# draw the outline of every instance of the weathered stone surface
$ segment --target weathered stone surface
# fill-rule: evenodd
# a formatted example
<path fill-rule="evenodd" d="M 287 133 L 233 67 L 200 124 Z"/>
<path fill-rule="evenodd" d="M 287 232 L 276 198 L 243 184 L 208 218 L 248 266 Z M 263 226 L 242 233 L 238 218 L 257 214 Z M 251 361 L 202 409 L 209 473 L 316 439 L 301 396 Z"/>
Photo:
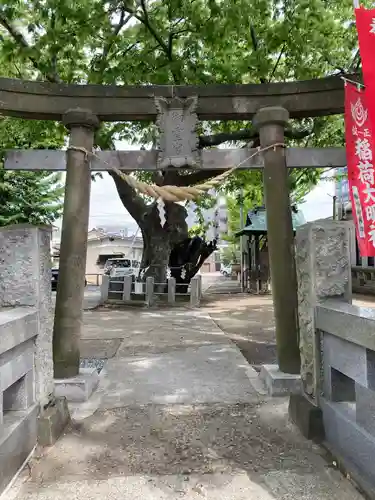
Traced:
<path fill-rule="evenodd" d="M 90 167 L 92 171 L 106 171 L 110 165 L 124 171 L 129 170 L 137 170 L 154 171 L 158 169 L 157 160 L 158 154 L 157 150 L 138 150 L 120 151 L 97 151 L 95 157 L 91 158 Z M 6 150 L 4 169 L 10 170 L 35 170 L 66 171 L 66 152 L 61 150 Z M 201 158 L 200 168 L 204 170 L 220 169 L 224 170 L 240 164 L 239 169 L 264 169 L 263 157 L 259 155 L 253 156 L 256 150 L 248 148 L 240 149 L 208 149 L 200 152 Z M 344 167 L 346 163 L 346 154 L 344 148 L 289 148 L 285 151 L 287 168 L 315 168 L 324 167 L 328 164 L 335 168 Z"/>
<path fill-rule="evenodd" d="M 196 110 L 198 98 L 195 96 L 185 99 L 180 99 L 176 97 L 169 99 L 158 97 L 154 98 L 158 114 L 156 123 L 159 128 L 160 133 L 159 142 L 158 169 L 164 169 L 170 167 L 192 167 L 199 166 L 200 162 L 200 156 L 198 152 L 198 139 L 196 131 L 198 120 Z"/>
<path fill-rule="evenodd" d="M 367 362 L 366 349 L 363 347 L 336 337 L 327 333 L 324 333 L 323 338 L 324 362 L 328 369 L 333 368 L 353 380 L 363 385 L 367 385 Z"/>
<path fill-rule="evenodd" d="M 228 85 L 181 86 L 175 85 L 151 86 L 71 85 L 0 78 L 0 109 L 2 114 L 13 116 L 38 119 L 60 120 L 66 110 L 78 106 L 91 109 L 102 121 L 150 120 L 154 119 L 157 113 L 154 96 L 169 98 L 176 96 L 184 98 L 194 95 L 199 96 L 197 112 L 201 120 L 242 120 L 251 118 L 262 107 L 279 105 L 288 109 L 292 118 L 340 114 L 344 113 L 344 84 L 339 75 L 325 78 L 295 82 L 270 83 L 266 84 Z M 348 75 L 348 78 L 356 78 L 358 75 Z"/>
<path fill-rule="evenodd" d="M 0 312 L 0 336 L 1 340 L 0 345 L 0 356 L 7 351 L 15 348 L 19 345 L 38 335 L 38 313 L 32 308 L 19 307 L 15 308 L 7 308 L 1 311 Z"/>
<path fill-rule="evenodd" d="M 333 335 L 347 341 L 366 348 L 375 352 L 375 338 L 374 334 L 375 314 L 375 310 L 370 308 L 361 307 L 335 300 L 328 300 L 316 307 L 315 322 L 315 327 L 324 332 L 328 332 Z"/>
<path fill-rule="evenodd" d="M 375 453 L 375 438 L 355 422 L 355 410 L 344 403 L 336 403 L 328 401 L 322 398 L 320 404 L 322 408 L 326 438 L 333 455 L 344 459 L 346 463 L 346 470 L 350 475 L 354 475 L 361 486 L 371 490 L 372 494 L 368 498 L 374 498 L 375 490 L 374 459 Z"/>
<path fill-rule="evenodd" d="M 38 420 L 37 433 L 38 431 L 38 443 L 42 446 L 52 446 L 59 438 L 70 421 L 70 416 L 66 398 L 58 398 L 53 401 L 53 404 L 46 409 L 43 413 L 39 415 Z"/>
<path fill-rule="evenodd" d="M 375 421 L 374 417 L 375 413 L 375 392 L 360 384 L 355 384 L 356 408 L 356 419 L 357 423 L 373 436 L 375 437 Z"/>
<path fill-rule="evenodd" d="M 302 394 L 291 394 L 289 401 L 289 415 L 291 419 L 299 428 L 305 438 L 321 442 L 324 438 L 324 430 L 322 410 L 318 407 L 313 405 L 311 401 Z"/>
<path fill-rule="evenodd" d="M 5 415 L 3 425 L 0 434 L 0 493 L 1 493 L 21 467 L 32 451 L 36 443 L 36 425 L 37 415 L 39 410 L 38 405 L 34 405 L 27 410 L 23 411 L 7 412 Z"/>
<path fill-rule="evenodd" d="M 265 386 L 269 395 L 272 396 L 283 396 L 288 395 L 294 393 L 300 393 L 301 389 L 301 379 L 300 375 L 294 374 L 290 374 L 284 373 L 280 371 L 278 365 L 262 365 L 259 377 Z"/>
<path fill-rule="evenodd" d="M 55 379 L 55 395 L 59 398 L 65 398 L 69 401 L 76 402 L 83 402 L 88 400 L 97 387 L 99 382 L 99 377 L 96 368 L 80 368 L 78 375 L 74 377 L 65 379 Z"/>
<path fill-rule="evenodd" d="M 334 221 L 320 220 L 305 225 L 298 228 L 296 234 L 296 258 L 298 289 L 298 308 L 300 335 L 301 373 L 304 389 L 308 395 L 315 397 L 317 389 L 321 382 L 320 369 L 320 347 L 315 336 L 314 308 L 319 302 L 331 297 L 339 298 L 345 301 L 351 301 L 351 280 L 349 246 L 349 234 L 348 223 Z"/>
<path fill-rule="evenodd" d="M 27 224 L 4 227 L 0 229 L 0 252 L 2 256 L 0 263 L 0 306 L 25 306 L 34 307 L 39 312 L 39 327 L 35 347 L 36 391 L 36 400 L 44 404 L 48 402 L 49 395 L 53 393 L 52 329 L 52 302 L 50 272 L 50 241 L 51 227 L 35 227 Z"/>

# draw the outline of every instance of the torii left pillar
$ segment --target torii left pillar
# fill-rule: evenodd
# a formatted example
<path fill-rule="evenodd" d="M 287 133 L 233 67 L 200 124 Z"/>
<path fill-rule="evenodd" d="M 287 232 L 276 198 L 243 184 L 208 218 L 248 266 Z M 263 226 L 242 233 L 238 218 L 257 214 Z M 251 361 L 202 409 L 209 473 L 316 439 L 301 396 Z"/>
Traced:
<path fill-rule="evenodd" d="M 263 178 L 264 184 L 266 209 L 272 292 L 275 320 L 278 361 L 280 372 L 296 375 L 300 373 L 300 356 L 299 349 L 297 285 L 294 250 L 294 240 L 289 192 L 289 185 L 285 149 L 279 146 L 271 147 L 275 144 L 284 144 L 284 131 L 290 115 L 286 109 L 279 107 L 267 107 L 259 110 L 254 118 L 254 124 L 259 131 L 261 148 L 270 148 L 263 152 L 264 162 Z M 284 381 L 286 385 L 292 381 L 291 377 L 286 377 Z M 272 372 L 268 377 L 272 383 Z M 299 383 L 298 378 L 295 385 Z"/>
<path fill-rule="evenodd" d="M 57 292 L 53 339 L 54 379 L 66 379 L 76 377 L 79 373 L 80 356 L 79 347 L 82 323 L 82 312 L 84 296 L 87 246 L 91 182 L 90 157 L 85 151 L 91 152 L 93 147 L 95 130 L 99 127 L 99 120 L 91 111 L 83 109 L 73 109 L 66 112 L 62 121 L 70 132 L 69 148 L 66 154 L 67 167 L 59 267 L 59 279 Z"/>

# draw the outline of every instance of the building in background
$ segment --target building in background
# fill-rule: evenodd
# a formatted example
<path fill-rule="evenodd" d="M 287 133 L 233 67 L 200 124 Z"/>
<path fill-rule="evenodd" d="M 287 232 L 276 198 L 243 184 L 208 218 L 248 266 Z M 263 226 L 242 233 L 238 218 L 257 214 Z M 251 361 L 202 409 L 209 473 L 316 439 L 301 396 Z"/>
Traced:
<path fill-rule="evenodd" d="M 88 234 L 86 268 L 86 275 L 91 275 L 103 274 L 106 261 L 111 258 L 119 258 L 126 257 L 141 261 L 143 249 L 143 241 L 140 233 L 130 233 L 126 227 L 120 226 L 109 225 L 104 227 L 99 227 L 91 229 Z M 51 252 L 53 265 L 58 267 L 60 250 L 61 230 L 57 227 L 53 227 L 51 247 Z M 88 276 L 88 283 L 90 281 Z"/>
<path fill-rule="evenodd" d="M 105 264 L 108 259 L 125 257 L 141 261 L 143 249 L 143 241 L 140 232 L 129 236 L 127 228 L 120 226 L 106 226 L 91 229 L 88 234 L 86 268 L 86 274 L 103 274 Z"/>
<path fill-rule="evenodd" d="M 59 259 L 60 253 L 61 231 L 61 228 L 57 226 L 52 226 L 52 233 L 50 245 L 51 251 L 51 255 L 52 265 L 53 267 L 58 266 Z"/>
<path fill-rule="evenodd" d="M 340 220 L 345 219 L 345 214 L 349 211 L 351 211 L 349 188 L 348 178 L 347 171 L 347 167 L 335 169 L 336 182 L 335 183 L 335 191 L 337 211 L 338 219 Z"/>

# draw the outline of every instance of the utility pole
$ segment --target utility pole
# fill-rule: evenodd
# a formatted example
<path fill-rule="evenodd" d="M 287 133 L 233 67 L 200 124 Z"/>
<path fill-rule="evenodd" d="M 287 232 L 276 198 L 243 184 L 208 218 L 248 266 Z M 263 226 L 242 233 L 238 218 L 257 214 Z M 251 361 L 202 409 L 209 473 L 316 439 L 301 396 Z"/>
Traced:
<path fill-rule="evenodd" d="M 337 197 L 335 194 L 333 197 L 333 220 L 336 220 L 337 216 L 336 211 L 336 207 Z"/>
<path fill-rule="evenodd" d="M 242 234 L 240 237 L 240 270 L 241 276 L 240 274 L 241 292 L 245 291 L 244 290 L 244 260 L 243 256 L 244 252 L 243 246 L 243 240 L 244 236 Z M 243 199 L 244 193 L 242 188 L 241 187 L 240 194 L 240 230 L 242 231 L 244 227 L 244 204 Z"/>

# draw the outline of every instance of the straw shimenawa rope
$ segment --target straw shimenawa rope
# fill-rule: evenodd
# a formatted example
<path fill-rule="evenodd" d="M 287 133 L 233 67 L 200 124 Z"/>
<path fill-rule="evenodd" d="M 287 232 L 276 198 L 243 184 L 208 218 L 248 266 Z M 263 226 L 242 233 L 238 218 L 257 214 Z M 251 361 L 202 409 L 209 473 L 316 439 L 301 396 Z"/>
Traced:
<path fill-rule="evenodd" d="M 86 157 L 91 156 L 96 158 L 125 181 L 128 185 L 142 193 L 155 199 L 161 199 L 172 202 L 177 202 L 196 199 L 222 183 L 236 170 L 243 164 L 262 152 L 278 147 L 285 148 L 285 143 L 275 143 L 271 145 L 263 148 L 258 147 L 254 153 L 243 160 L 240 163 L 212 179 L 200 184 L 193 186 L 181 187 L 170 185 L 159 186 L 155 184 L 149 184 L 138 180 L 106 162 L 95 153 L 89 151 L 84 148 L 75 146 L 69 146 L 67 150 L 79 151 L 83 153 Z"/>

